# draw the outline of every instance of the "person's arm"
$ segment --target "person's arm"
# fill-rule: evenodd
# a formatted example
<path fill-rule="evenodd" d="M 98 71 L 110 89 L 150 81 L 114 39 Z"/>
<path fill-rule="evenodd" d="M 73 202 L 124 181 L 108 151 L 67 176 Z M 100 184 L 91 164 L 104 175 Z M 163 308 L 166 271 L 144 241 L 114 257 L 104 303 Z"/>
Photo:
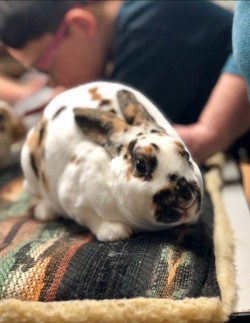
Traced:
<path fill-rule="evenodd" d="M 233 142 L 250 129 L 250 104 L 247 97 L 246 85 L 244 79 L 236 75 L 224 73 L 220 77 L 207 103 L 198 120 L 198 122 L 188 126 L 176 125 L 175 127 L 177 131 L 186 143 L 190 150 L 193 157 L 197 162 L 202 163 L 207 158 L 219 151 L 229 148 Z"/>
<path fill-rule="evenodd" d="M 45 78 L 40 77 L 34 77 L 27 81 L 28 82 L 23 82 L 0 75 L 0 100 L 6 101 L 11 104 L 25 98 L 33 93 L 43 86 L 45 85 Z"/>
<path fill-rule="evenodd" d="M 10 103 L 12 103 L 16 101 L 23 96 L 24 92 L 25 92 L 23 86 L 14 81 L 11 80 L 7 78 L 3 77 L 0 76 L 0 100 L 6 101 Z"/>

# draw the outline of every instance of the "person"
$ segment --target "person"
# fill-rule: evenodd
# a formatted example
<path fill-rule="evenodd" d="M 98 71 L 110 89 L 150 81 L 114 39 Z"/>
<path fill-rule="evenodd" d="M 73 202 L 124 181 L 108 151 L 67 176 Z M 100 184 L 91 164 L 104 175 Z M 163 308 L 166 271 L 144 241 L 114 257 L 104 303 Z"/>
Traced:
<path fill-rule="evenodd" d="M 241 97 L 242 116 L 246 113 L 248 105 L 245 85 L 241 76 L 232 74 L 227 69 L 226 61 L 231 52 L 231 33 L 233 14 L 208 1 L 98 1 L 52 1 L 21 1 L 0 1 L 0 39 L 7 47 L 8 52 L 26 67 L 32 67 L 49 74 L 53 83 L 67 88 L 83 83 L 99 79 L 114 80 L 133 86 L 141 91 L 154 101 L 173 123 L 190 148 L 195 159 L 201 162 L 216 151 L 227 147 L 246 130 L 245 124 L 241 123 L 241 131 L 237 128 L 228 133 L 226 125 L 224 130 L 219 123 L 225 123 L 223 109 L 231 110 L 231 114 L 225 115 L 228 119 L 233 118 Z M 201 120 L 209 105 L 221 110 L 218 119 L 210 120 L 213 127 L 212 133 L 199 129 L 194 131 L 195 137 L 191 137 L 193 124 Z M 185 128 L 177 124 L 186 124 Z M 183 130 L 188 129 L 188 136 Z"/>
<path fill-rule="evenodd" d="M 177 125 L 176 129 L 186 142 L 193 153 L 199 161 L 203 161 L 207 157 L 221 149 L 226 149 L 238 138 L 245 133 L 250 130 L 250 36 L 250 1 L 237 1 L 235 8 L 232 31 L 233 49 L 233 59 L 231 58 L 231 73 L 222 75 L 207 104 L 201 114 L 197 122 L 187 126 Z M 249 133 L 242 141 L 244 148 L 241 158 L 245 162 L 249 162 L 250 145 L 249 140 Z"/>
<path fill-rule="evenodd" d="M 47 82 L 46 77 L 42 76 L 37 73 L 31 73 L 26 71 L 24 67 L 9 56 L 4 47 L 0 41 L 0 100 L 5 101 L 12 105 L 21 100 L 26 98 L 43 87 Z"/>
<path fill-rule="evenodd" d="M 188 125 L 182 125 L 178 124 L 174 127 L 187 145 L 192 155 L 197 162 L 202 163 L 209 157 L 218 152 L 227 150 L 232 147 L 237 140 L 239 141 L 232 150 L 234 156 L 237 160 L 241 158 L 239 148 L 244 146 L 244 155 L 249 153 L 248 135 L 250 128 L 250 104 L 247 95 L 247 90 L 245 81 L 241 75 L 237 73 L 225 73 L 221 75 L 197 121 Z M 246 134 L 246 137 L 241 137 Z"/>

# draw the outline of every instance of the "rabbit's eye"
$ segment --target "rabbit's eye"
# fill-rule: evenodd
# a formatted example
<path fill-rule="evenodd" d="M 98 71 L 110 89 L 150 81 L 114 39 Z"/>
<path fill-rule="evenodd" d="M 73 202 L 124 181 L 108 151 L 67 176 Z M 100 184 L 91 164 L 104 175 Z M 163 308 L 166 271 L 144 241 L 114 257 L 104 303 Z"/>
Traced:
<path fill-rule="evenodd" d="M 146 159 L 141 158 L 137 158 L 136 160 L 135 167 L 136 165 L 136 170 L 138 174 L 143 174 L 147 173 L 147 164 L 145 160 Z"/>

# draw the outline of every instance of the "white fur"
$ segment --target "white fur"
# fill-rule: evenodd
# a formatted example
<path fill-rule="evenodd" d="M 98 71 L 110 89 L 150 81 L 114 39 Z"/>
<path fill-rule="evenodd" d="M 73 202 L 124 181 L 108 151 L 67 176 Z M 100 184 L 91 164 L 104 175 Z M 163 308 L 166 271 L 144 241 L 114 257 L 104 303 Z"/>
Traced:
<path fill-rule="evenodd" d="M 198 167 L 190 156 L 190 164 L 174 152 L 176 148 L 175 141 L 183 143 L 169 122 L 149 99 L 136 90 L 118 83 L 100 82 L 94 82 L 65 91 L 50 102 L 44 112 L 44 117 L 48 122 L 46 138 L 44 145 L 45 151 L 44 167 L 49 188 L 49 194 L 37 178 L 31 165 L 29 139 L 33 136 L 35 129 L 31 129 L 22 151 L 21 161 L 26 180 L 26 188 L 34 195 L 40 199 L 35 211 L 36 218 L 43 221 L 51 220 L 59 215 L 71 218 L 90 229 L 100 241 L 113 241 L 129 238 L 133 232 L 143 230 L 160 230 L 184 223 L 193 223 L 198 219 L 197 204 L 191 205 L 184 216 L 173 223 L 160 223 L 155 220 L 152 209 L 152 197 L 155 193 L 168 185 L 166 175 L 174 173 L 196 183 L 202 193 L 203 188 L 202 177 Z M 141 145 L 156 142 L 160 148 L 160 152 L 157 156 L 158 165 L 151 181 L 144 181 L 140 178 L 132 176 L 129 172 L 130 167 L 122 154 L 111 157 L 105 148 L 88 139 L 79 128 L 75 121 L 72 110 L 77 107 L 96 109 L 101 101 L 92 97 L 88 91 L 93 88 L 98 88 L 97 93 L 106 100 L 110 99 L 111 103 L 102 109 L 115 109 L 121 118 L 123 117 L 117 99 L 117 92 L 124 89 L 133 93 L 138 100 L 155 120 L 159 126 L 165 129 L 169 136 L 159 136 L 153 133 L 147 134 L 144 139 L 137 139 Z M 112 140 L 125 144 L 136 138 L 137 134 L 141 131 L 145 132 L 145 125 L 131 126 L 129 132 L 113 134 Z M 63 106 L 67 107 L 57 117 L 52 120 L 56 112 Z M 72 162 L 73 157 L 77 158 L 77 163 Z"/>

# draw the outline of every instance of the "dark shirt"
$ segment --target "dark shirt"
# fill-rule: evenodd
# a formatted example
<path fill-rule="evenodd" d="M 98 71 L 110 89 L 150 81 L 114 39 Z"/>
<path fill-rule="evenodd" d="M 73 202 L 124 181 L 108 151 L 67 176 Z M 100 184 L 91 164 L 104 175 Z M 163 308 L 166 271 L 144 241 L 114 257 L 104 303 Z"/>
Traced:
<path fill-rule="evenodd" d="M 134 86 L 154 101 L 158 106 L 173 122 L 187 124 L 195 121 L 198 117 L 207 100 L 210 93 L 220 74 L 226 60 L 231 51 L 231 37 L 232 17 L 231 13 L 212 3 L 204 1 L 124 1 L 117 20 L 116 29 L 116 38 L 113 55 L 114 68 L 110 79 Z"/>

